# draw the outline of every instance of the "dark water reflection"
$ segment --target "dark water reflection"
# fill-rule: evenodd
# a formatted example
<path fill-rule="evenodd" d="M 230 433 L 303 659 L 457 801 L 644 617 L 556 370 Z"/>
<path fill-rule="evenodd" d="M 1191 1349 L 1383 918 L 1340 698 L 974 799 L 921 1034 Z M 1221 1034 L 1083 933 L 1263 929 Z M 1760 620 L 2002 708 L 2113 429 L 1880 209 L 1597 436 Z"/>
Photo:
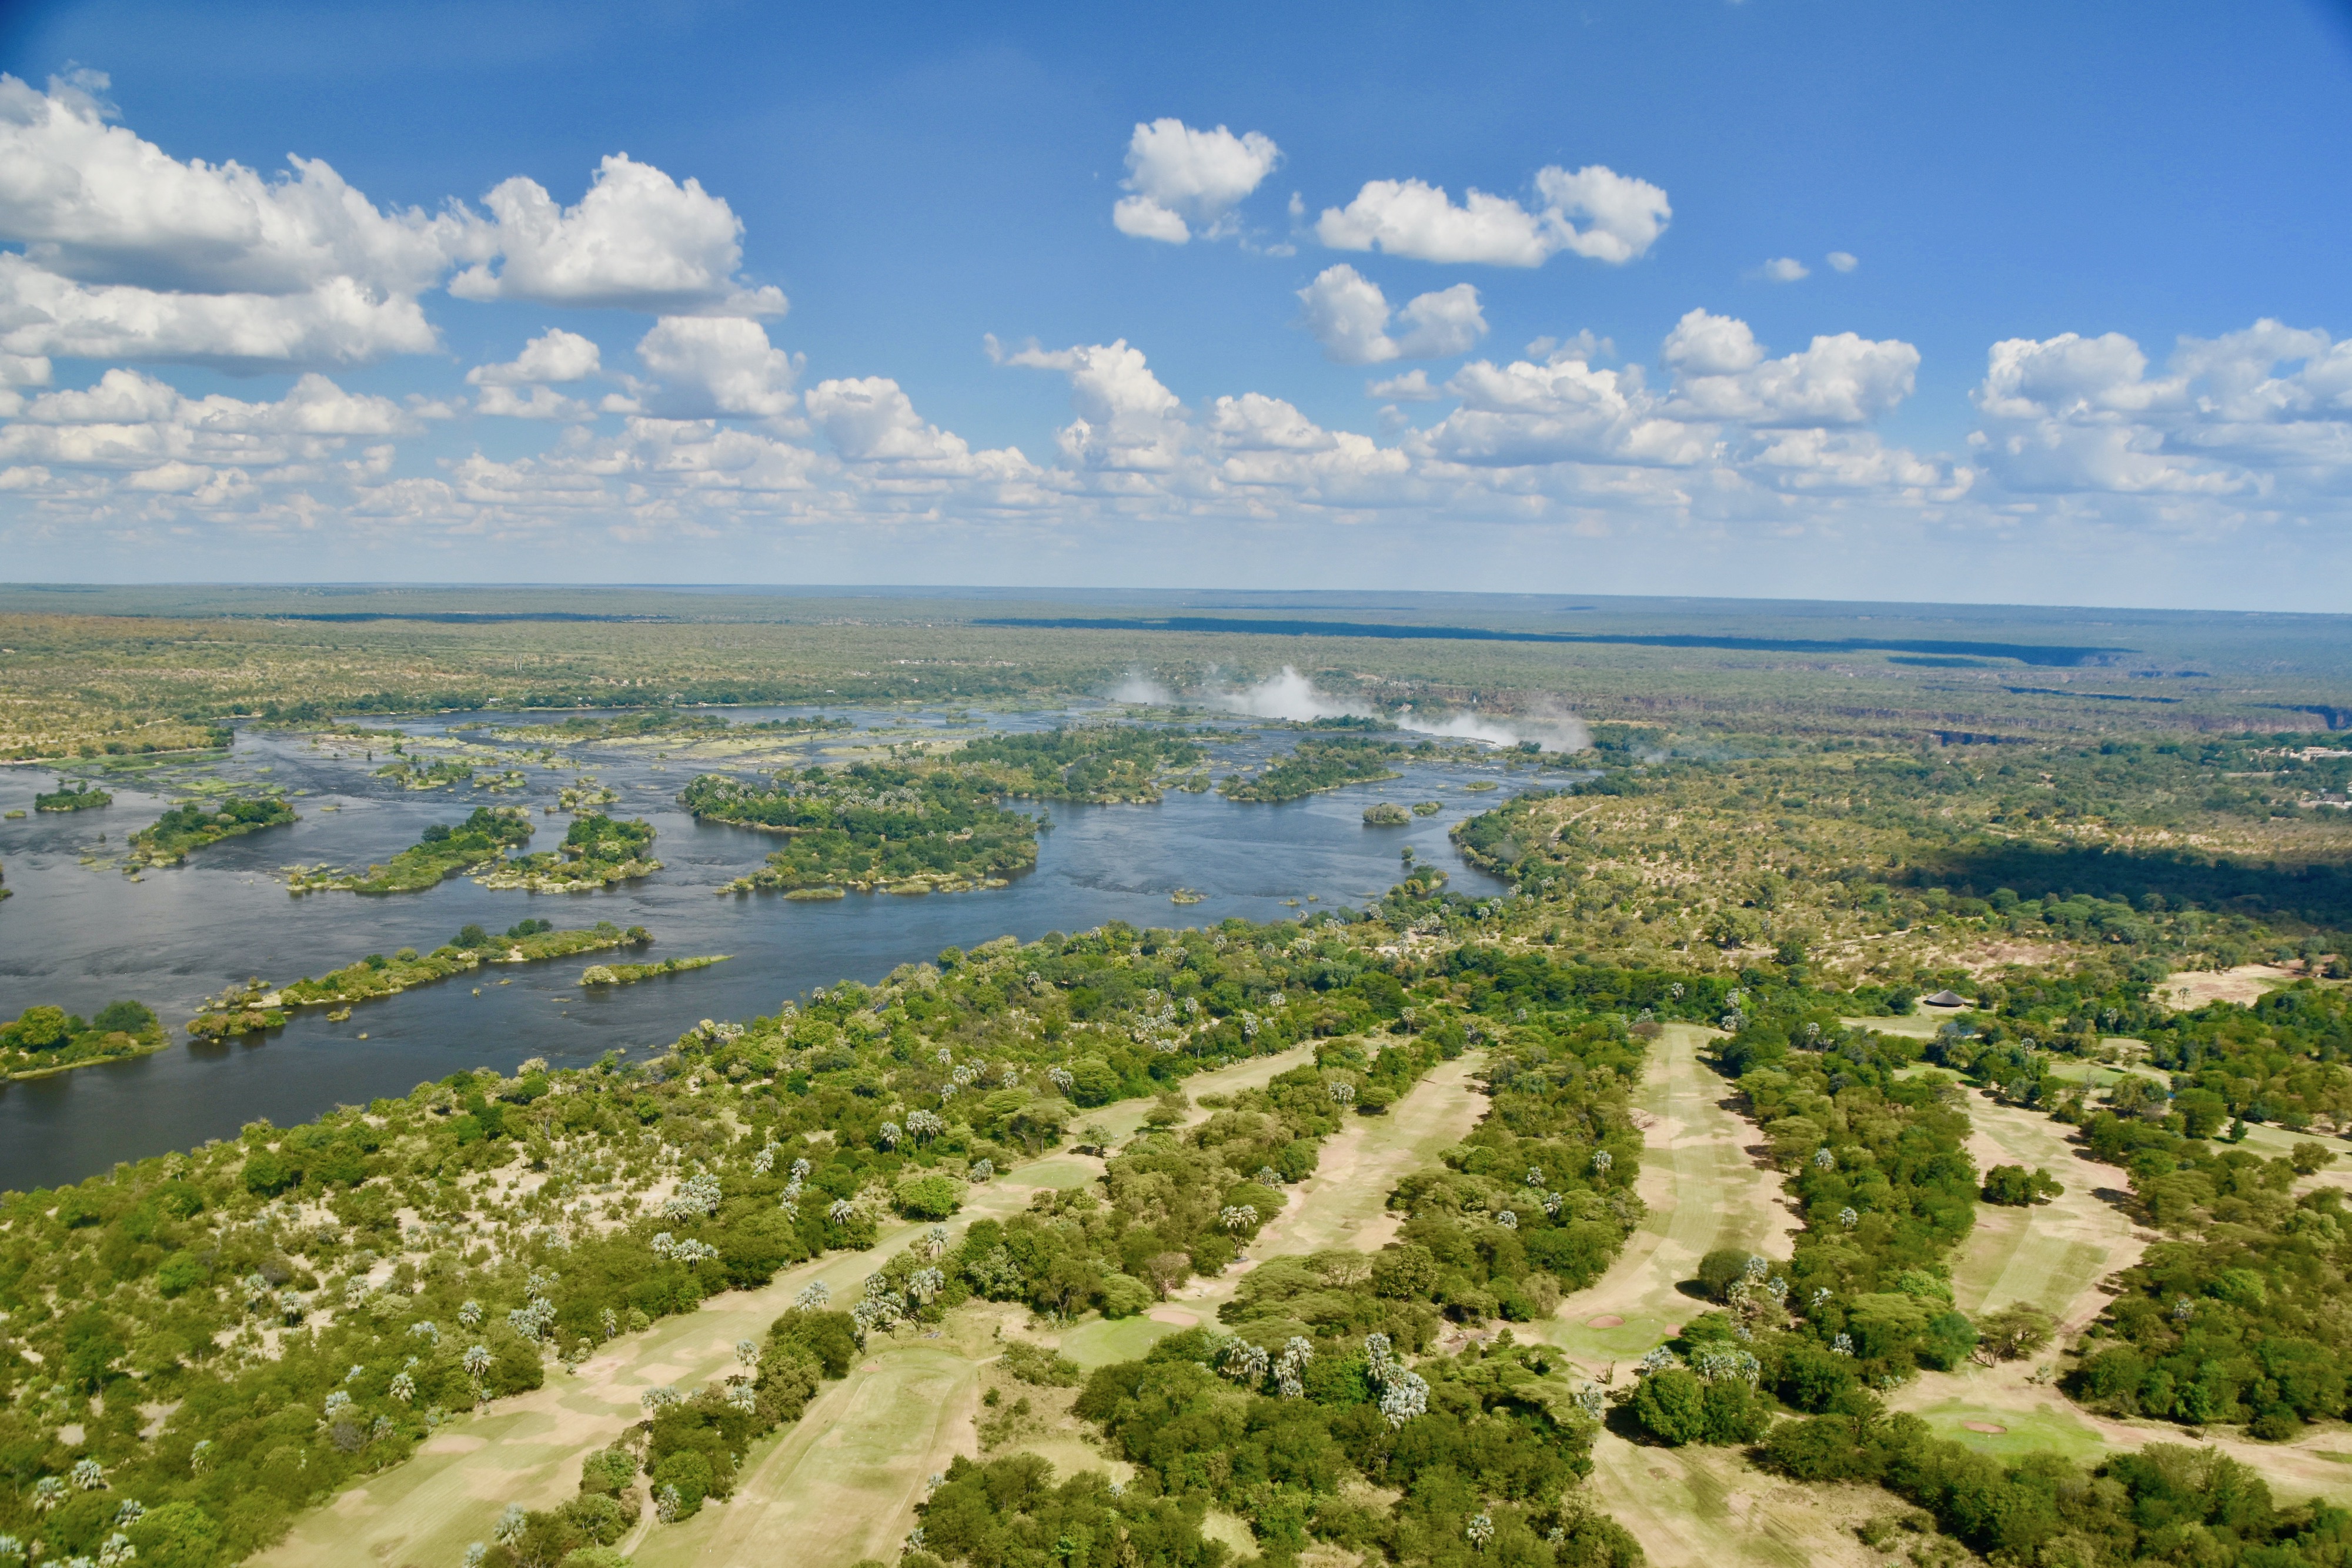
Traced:
<path fill-rule="evenodd" d="M 623 792 L 616 814 L 645 816 L 656 826 L 659 874 L 597 894 L 535 896 L 454 880 L 425 894 L 375 899 L 338 893 L 289 897 L 275 875 L 289 862 L 360 864 L 389 858 L 433 821 L 454 821 L 485 800 L 529 804 L 547 848 L 569 820 L 537 812 L 577 770 L 531 767 L 527 791 L 494 796 L 465 789 L 406 793 L 374 777 L 369 761 L 325 758 L 302 737 L 244 735 L 225 771 L 310 791 L 294 801 L 302 821 L 213 847 L 186 868 L 148 872 L 138 883 L 81 854 L 108 854 L 170 802 L 170 796 L 116 787 L 116 805 L 103 811 L 0 822 L 0 855 L 14 896 L 0 904 L 0 1019 L 42 1001 L 87 1014 L 119 996 L 154 1006 L 176 1039 L 156 1056 L 0 1087 L 0 1189 L 56 1184 L 130 1159 L 227 1135 L 258 1116 L 285 1125 L 480 1063 L 508 1069 L 530 1055 L 579 1064 L 615 1046 L 658 1047 L 700 1018 L 744 1017 L 843 977 L 874 980 L 898 964 L 1009 933 L 1025 940 L 1121 918 L 1141 927 L 1276 919 L 1378 898 L 1398 877 L 1402 846 L 1448 870 L 1458 892 L 1503 891 L 1461 861 L 1445 831 L 1465 815 L 1560 776 L 1507 770 L 1496 763 L 1415 767 L 1402 779 L 1268 807 L 1172 792 L 1158 806 L 1052 807 L 1036 871 L 997 892 L 913 898 L 855 895 L 829 904 L 713 895 L 713 887 L 757 866 L 776 841 L 761 833 L 694 822 L 672 799 L 704 762 L 635 747 L 568 747 L 563 754 Z M 405 946 L 430 950 L 470 921 L 498 931 L 529 915 L 572 926 L 604 920 L 652 928 L 659 955 L 731 953 L 729 964 L 589 997 L 573 983 L 588 958 L 482 973 L 359 1007 L 340 1025 L 309 1010 L 274 1036 L 220 1045 L 181 1044 L 180 1028 L 203 997 L 253 974 L 278 983 Z M 1431 800 L 1447 808 L 1408 827 L 1368 830 L 1360 813 L 1371 801 Z M 0 769 L 0 809 L 27 807 L 48 773 Z M 1287 747 L 1293 737 L 1241 730 L 1218 768 Z M 861 725 L 938 727 L 939 718 L 861 713 Z M 1210 895 L 1196 906 L 1171 904 L 1180 885 Z"/>

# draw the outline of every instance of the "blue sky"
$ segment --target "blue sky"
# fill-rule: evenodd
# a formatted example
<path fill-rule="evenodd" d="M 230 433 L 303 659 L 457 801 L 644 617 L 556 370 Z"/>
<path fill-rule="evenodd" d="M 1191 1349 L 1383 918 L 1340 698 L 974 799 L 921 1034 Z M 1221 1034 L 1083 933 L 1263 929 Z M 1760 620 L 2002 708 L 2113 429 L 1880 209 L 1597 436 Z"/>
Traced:
<path fill-rule="evenodd" d="M 1930 7 L 1698 2 L 1603 7 L 804 8 L 753 5 L 378 5 L 352 18 L 298 6 L 15 5 L 0 23 L 0 539 L 16 577 L 1132 583 L 1712 592 L 2334 609 L 2352 559 L 2352 321 L 2346 311 L 2352 25 L 2309 4 Z"/>

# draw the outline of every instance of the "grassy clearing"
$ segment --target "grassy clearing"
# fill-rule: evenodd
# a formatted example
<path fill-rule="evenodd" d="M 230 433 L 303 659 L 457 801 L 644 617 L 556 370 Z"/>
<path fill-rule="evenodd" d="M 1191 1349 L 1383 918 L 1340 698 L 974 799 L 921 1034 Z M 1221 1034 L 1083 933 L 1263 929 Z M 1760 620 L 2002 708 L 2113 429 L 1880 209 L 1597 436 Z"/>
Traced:
<path fill-rule="evenodd" d="M 1792 1218 L 1781 1205 L 1782 1177 L 1760 1166 L 1746 1147 L 1759 1134 L 1727 1107 L 1729 1086 L 1697 1057 L 1707 1031 L 1689 1025 L 1668 1025 L 1652 1046 L 1648 1071 L 1635 1103 L 1649 1119 L 1638 1191 L 1650 1211 L 1610 1271 L 1591 1288 L 1570 1296 L 1540 1333 L 1600 1377 L 1611 1363 L 1631 1363 L 1666 1337 L 1675 1326 L 1707 1308 L 1677 1286 L 1694 1278 L 1704 1253 L 1719 1247 L 1742 1247 L 1772 1257 L 1786 1256 Z M 1591 1326 L 1601 1316 L 1622 1319 L 1617 1325 Z"/>
<path fill-rule="evenodd" d="M 1181 1325 L 1147 1317 L 1140 1317 L 1114 1321 L 1095 1319 L 1063 1333 L 1059 1348 L 1061 1353 L 1091 1372 L 1095 1367 L 1140 1358 L 1155 1342 L 1179 1331 Z"/>
<path fill-rule="evenodd" d="M 1473 1053 L 1438 1066 L 1382 1116 L 1356 1118 L 1324 1143 L 1316 1173 L 1292 1188 L 1292 1200 L 1251 1245 L 1254 1257 L 1304 1253 L 1342 1246 L 1372 1251 L 1386 1241 L 1394 1226 L 1387 1212 L 1387 1197 L 1405 1175 L 1435 1162 L 1438 1155 L 1471 1132 L 1486 1111 L 1486 1102 L 1471 1080 L 1484 1055 Z"/>

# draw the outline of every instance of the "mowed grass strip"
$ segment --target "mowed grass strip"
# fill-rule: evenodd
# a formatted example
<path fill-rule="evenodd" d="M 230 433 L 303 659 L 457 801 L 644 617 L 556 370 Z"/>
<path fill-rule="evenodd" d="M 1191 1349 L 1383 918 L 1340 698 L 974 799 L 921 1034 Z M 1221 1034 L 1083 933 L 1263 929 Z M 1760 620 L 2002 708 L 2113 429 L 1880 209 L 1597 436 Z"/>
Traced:
<path fill-rule="evenodd" d="M 1727 1107 L 1733 1087 L 1699 1058 L 1699 1049 L 1712 1032 L 1692 1025 L 1667 1025 L 1651 1044 L 1648 1066 L 1635 1105 L 1654 1120 L 1645 1130 L 1642 1174 L 1636 1189 L 1649 1211 L 1610 1270 L 1590 1289 L 1568 1296 L 1553 1321 L 1538 1326 L 1542 1336 L 1598 1375 L 1611 1363 L 1625 1364 L 1638 1358 L 1709 1305 L 1678 1289 L 1696 1276 L 1699 1260 L 1717 1248 L 1740 1247 L 1778 1260 L 1786 1258 L 1796 1222 L 1782 1203 L 1782 1176 L 1760 1166 L 1747 1150 L 1761 1137 L 1753 1125 Z M 1621 1322 L 1594 1327 L 1591 1320 L 1610 1316 Z"/>

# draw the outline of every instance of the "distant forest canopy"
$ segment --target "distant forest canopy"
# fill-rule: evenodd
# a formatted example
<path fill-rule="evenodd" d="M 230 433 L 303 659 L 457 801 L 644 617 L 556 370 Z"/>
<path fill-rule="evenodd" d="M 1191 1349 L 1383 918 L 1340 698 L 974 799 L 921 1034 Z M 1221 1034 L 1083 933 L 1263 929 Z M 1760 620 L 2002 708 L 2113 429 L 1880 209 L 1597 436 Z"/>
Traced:
<path fill-rule="evenodd" d="M 0 760 L 135 756 L 227 744 L 232 718 L 319 723 L 340 714 L 1065 699 L 1104 696 L 1138 674 L 1186 701 L 1297 667 L 1321 693 L 1381 712 L 1524 714 L 1570 706 L 1581 719 L 1662 723 L 1692 738 L 1757 746 L 1840 737 L 2025 741 L 2161 728 L 2187 733 L 2352 728 L 2352 632 L 2340 618 L 1990 607 L 1401 594 L 1098 593 L 545 588 L 88 588 L 0 587 L 0 635 L 20 703 L 0 719 Z"/>

